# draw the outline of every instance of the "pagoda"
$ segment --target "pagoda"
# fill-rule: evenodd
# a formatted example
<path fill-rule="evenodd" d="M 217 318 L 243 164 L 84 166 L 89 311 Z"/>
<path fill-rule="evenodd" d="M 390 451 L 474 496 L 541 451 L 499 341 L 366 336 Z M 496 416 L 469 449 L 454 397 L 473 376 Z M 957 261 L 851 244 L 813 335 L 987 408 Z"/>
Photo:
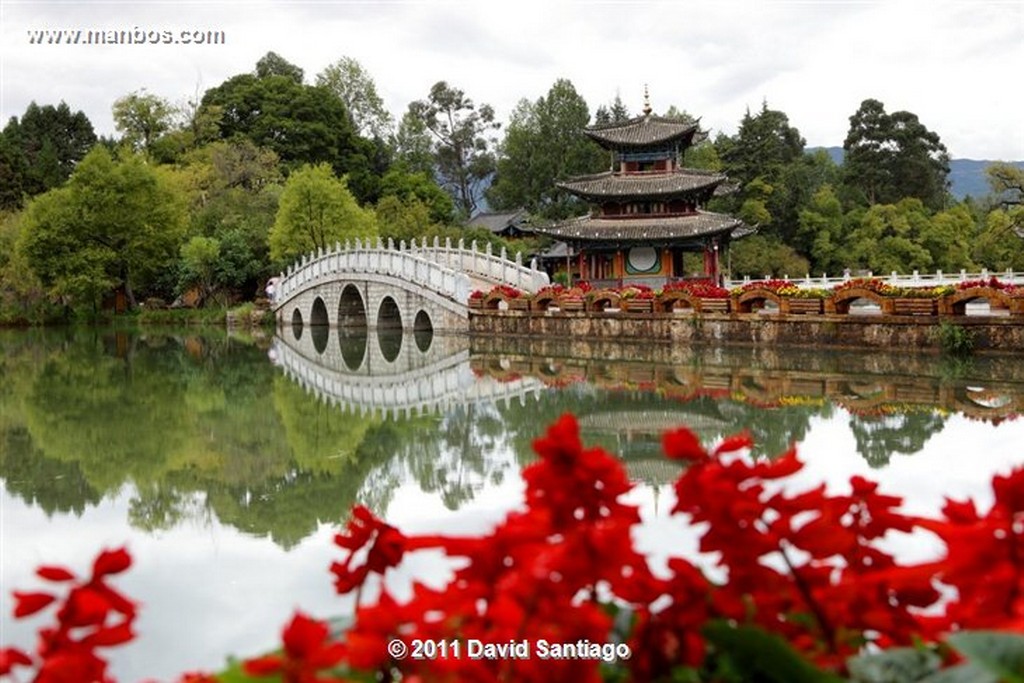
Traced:
<path fill-rule="evenodd" d="M 702 209 L 711 197 L 729 190 L 725 174 L 682 167 L 682 159 L 689 146 L 706 138 L 697 123 L 653 116 L 645 95 L 644 115 L 627 121 L 588 127 L 585 134 L 612 154 L 612 169 L 603 173 L 573 178 L 556 185 L 593 205 L 591 214 L 536 229 L 538 233 L 549 235 L 568 245 L 567 265 L 571 278 L 603 284 L 646 284 L 656 288 L 695 273 L 684 273 L 683 253 L 703 253 L 703 273 L 698 275 L 718 281 L 720 272 L 719 257 L 731 240 L 752 232 L 740 219 Z"/>

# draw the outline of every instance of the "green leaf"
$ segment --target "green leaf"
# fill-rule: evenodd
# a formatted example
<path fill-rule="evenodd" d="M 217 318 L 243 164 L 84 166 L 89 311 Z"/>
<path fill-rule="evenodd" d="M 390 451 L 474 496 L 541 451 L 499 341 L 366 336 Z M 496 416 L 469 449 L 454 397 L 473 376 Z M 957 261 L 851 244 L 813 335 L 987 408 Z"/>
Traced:
<path fill-rule="evenodd" d="M 816 668 L 805 660 L 778 636 L 753 627 L 733 627 L 723 622 L 715 622 L 705 626 L 704 635 L 715 648 L 722 659 L 721 664 L 740 681 L 761 681 L 777 683 L 839 683 L 840 678 Z"/>
<path fill-rule="evenodd" d="M 999 677 L 973 663 L 966 663 L 957 666 L 945 669 L 920 680 L 915 683 L 1001 683 Z"/>
<path fill-rule="evenodd" d="M 941 665 L 941 658 L 933 652 L 926 650 L 907 647 L 891 649 L 878 653 L 859 655 L 848 659 L 847 664 L 852 683 L 907 683 L 919 681 L 929 675 L 938 671 Z"/>
<path fill-rule="evenodd" d="M 994 674 L 1007 683 L 1024 683 L 1024 636 L 1004 632 L 986 631 L 969 631 L 951 635 L 948 639 L 948 643 L 978 666 Z"/>

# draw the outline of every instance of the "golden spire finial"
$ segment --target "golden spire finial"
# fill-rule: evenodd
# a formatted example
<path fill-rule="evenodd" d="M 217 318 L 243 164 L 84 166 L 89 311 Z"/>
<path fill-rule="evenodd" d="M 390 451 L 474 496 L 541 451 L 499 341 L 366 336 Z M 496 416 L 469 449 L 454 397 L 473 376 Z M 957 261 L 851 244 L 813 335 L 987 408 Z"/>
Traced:
<path fill-rule="evenodd" d="M 645 83 L 644 90 L 644 101 L 643 114 L 646 116 L 650 116 L 652 112 L 649 100 L 649 96 L 648 87 Z"/>

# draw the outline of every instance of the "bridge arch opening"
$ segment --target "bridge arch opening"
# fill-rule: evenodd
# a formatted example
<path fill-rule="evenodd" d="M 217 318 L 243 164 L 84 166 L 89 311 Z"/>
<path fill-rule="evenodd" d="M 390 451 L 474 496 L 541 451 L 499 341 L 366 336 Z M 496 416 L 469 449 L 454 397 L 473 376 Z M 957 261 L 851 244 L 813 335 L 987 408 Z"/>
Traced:
<path fill-rule="evenodd" d="M 339 300 L 338 313 L 338 328 L 367 327 L 367 318 L 366 307 L 361 293 L 355 284 L 347 284 L 343 289 Z"/>
<path fill-rule="evenodd" d="M 415 317 L 413 329 L 415 342 L 417 347 L 421 353 L 426 353 L 429 349 L 432 343 L 433 335 L 433 325 L 430 317 L 428 313 L 422 309 L 417 312 Z"/>
<path fill-rule="evenodd" d="M 327 326 L 329 323 L 326 306 L 322 298 L 318 296 L 313 302 L 310 317 L 310 326 Z"/>
<path fill-rule="evenodd" d="M 389 363 L 394 362 L 398 357 L 401 351 L 403 340 L 403 331 L 399 328 L 386 328 L 378 331 L 377 336 L 379 348 L 384 359 Z"/>
<path fill-rule="evenodd" d="M 338 332 L 341 355 L 347 369 L 351 371 L 357 371 L 363 364 L 366 356 L 368 343 L 368 332 L 366 327 L 353 329 L 339 328 Z"/>
<path fill-rule="evenodd" d="M 402 330 L 402 319 L 401 312 L 397 303 L 391 296 L 385 296 L 382 300 L 378 309 L 377 318 L 377 328 L 380 330 Z"/>
<path fill-rule="evenodd" d="M 327 347 L 329 336 L 329 320 L 326 305 L 321 297 L 316 297 L 313 303 L 310 316 L 310 328 L 311 339 L 315 349 L 318 354 L 323 354 Z"/>
<path fill-rule="evenodd" d="M 303 319 L 301 311 L 298 307 L 293 310 L 291 325 L 293 334 L 296 341 L 301 340 L 303 329 Z"/>

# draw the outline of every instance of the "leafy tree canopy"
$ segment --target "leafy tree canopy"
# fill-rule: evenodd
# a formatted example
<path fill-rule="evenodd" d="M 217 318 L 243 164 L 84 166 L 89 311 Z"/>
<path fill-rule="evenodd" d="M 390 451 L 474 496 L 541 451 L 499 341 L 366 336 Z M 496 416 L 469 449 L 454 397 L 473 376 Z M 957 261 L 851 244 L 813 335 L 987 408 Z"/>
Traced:
<path fill-rule="evenodd" d="M 131 93 L 115 101 L 112 110 L 116 130 L 122 134 L 122 140 L 136 150 L 149 150 L 155 141 L 172 127 L 177 110 L 168 100 L 142 90 Z"/>
<path fill-rule="evenodd" d="M 391 116 L 378 93 L 374 80 L 358 61 L 350 57 L 344 57 L 325 68 L 316 78 L 316 85 L 326 87 L 338 96 L 345 105 L 355 130 L 361 136 L 378 138 L 384 140 L 388 139 L 392 132 L 394 124 Z"/>
<path fill-rule="evenodd" d="M 21 207 L 23 196 L 34 196 L 58 186 L 67 180 L 77 164 L 97 142 L 92 124 L 82 111 L 73 112 L 64 101 L 55 107 L 51 105 L 40 106 L 32 101 L 20 119 L 12 116 L 0 135 L 0 209 Z"/>
<path fill-rule="evenodd" d="M 499 151 L 496 179 L 485 194 L 492 207 L 506 210 L 525 208 L 533 214 L 551 219 L 565 218 L 583 211 L 586 207 L 556 187 L 556 182 L 574 176 L 596 172 L 607 166 L 607 155 L 583 134 L 583 129 L 589 124 L 589 111 L 585 100 L 579 95 L 570 81 L 560 78 L 545 95 L 532 103 L 523 99 L 514 111 Z"/>
<path fill-rule="evenodd" d="M 844 143 L 844 182 L 870 204 L 892 204 L 907 196 L 919 199 L 929 208 L 937 211 L 945 205 L 948 186 L 949 156 L 938 135 L 925 127 L 913 113 L 902 111 L 888 114 L 879 100 L 869 99 L 863 101 L 857 111 L 850 118 L 850 128 Z"/>
<path fill-rule="evenodd" d="M 229 140 L 247 138 L 257 146 L 271 150 L 280 158 L 286 169 L 293 169 L 305 164 L 329 163 L 337 175 L 348 175 L 353 192 L 362 202 L 375 201 L 379 191 L 377 180 L 388 164 L 387 148 L 359 137 L 354 130 L 350 116 L 342 100 L 327 87 L 303 85 L 294 73 L 280 73 L 281 68 L 257 68 L 257 74 L 238 74 L 204 94 L 199 114 L 215 112 L 219 121 L 220 139 Z"/>
<path fill-rule="evenodd" d="M 409 114 L 420 119 L 433 137 L 432 151 L 434 168 L 441 185 L 452 195 L 458 210 L 467 218 L 476 212 L 483 185 L 495 170 L 495 159 L 492 149 L 495 140 L 488 135 L 501 126 L 494 119 L 493 107 L 486 104 L 478 106 L 460 90 L 440 81 L 433 85 L 427 99 L 415 101 L 409 105 Z"/>
<path fill-rule="evenodd" d="M 372 211 L 361 208 L 348 188 L 344 179 L 337 178 L 326 163 L 315 166 L 304 166 L 290 175 L 281 195 L 276 219 L 270 234 L 270 255 L 273 260 L 282 265 L 301 256 L 318 250 L 331 248 L 338 242 L 376 237 L 378 233 L 376 220 Z"/>
<path fill-rule="evenodd" d="M 38 198 L 28 206 L 20 246 L 33 269 L 54 296 L 79 305 L 95 304 L 100 296 L 114 286 L 124 286 L 130 306 L 135 307 L 134 288 L 146 283 L 172 260 L 186 221 L 183 196 L 174 190 L 166 175 L 149 166 L 137 155 L 115 160 L 105 148 L 97 147 L 82 160 L 66 185 Z"/>

